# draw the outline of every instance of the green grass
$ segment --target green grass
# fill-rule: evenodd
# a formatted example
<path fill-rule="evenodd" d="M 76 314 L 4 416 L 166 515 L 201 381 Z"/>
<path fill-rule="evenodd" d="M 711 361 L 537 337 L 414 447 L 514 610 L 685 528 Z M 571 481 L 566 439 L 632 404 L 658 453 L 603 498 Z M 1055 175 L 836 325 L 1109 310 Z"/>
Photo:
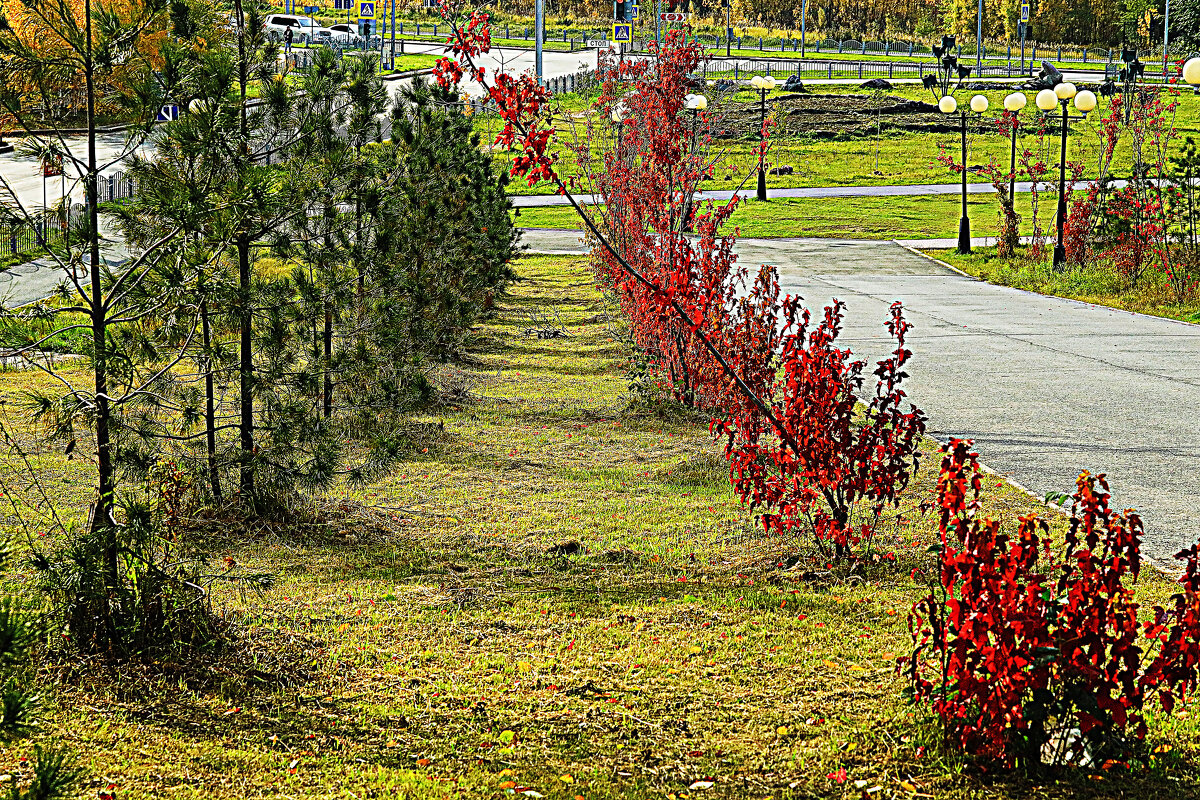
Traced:
<path fill-rule="evenodd" d="M 610 337 L 606 309 L 584 262 L 534 256 L 515 264 L 522 280 L 474 342 L 470 366 L 446 367 L 470 388 L 470 398 L 413 421 L 425 430 L 394 474 L 372 485 L 320 500 L 328 523 L 304 530 L 224 519 L 194 522 L 186 541 L 217 570 L 227 556 L 240 572 L 275 572 L 277 584 L 260 595 L 221 589 L 215 601 L 241 633 L 240 646 L 200 672 L 165 663 L 165 678 L 135 671 L 110 676 L 62 666 L 48 724 L 33 738 L 0 743 L 0 760 L 12 765 L 38 741 L 62 742 L 78 751 L 100 787 L 112 781 L 120 798 L 369 797 L 504 797 L 507 789 L 530 787 L 549 798 L 856 797 L 879 785 L 872 797 L 1005 798 L 1164 798 L 1195 793 L 1200 744 L 1195 705 L 1151 718 L 1150 746 L 1169 748 L 1179 768 L 1171 780 L 1158 771 L 1066 774 L 1035 783 L 979 773 L 941 745 L 924 712 L 905 703 L 892 661 L 908 644 L 906 613 L 923 588 L 909 576 L 933 534 L 933 520 L 914 511 L 934 490 L 931 456 L 903 500 L 913 524 L 888 524 L 879 543 L 901 559 L 897 568 L 869 567 L 861 584 L 776 568 L 796 543 L 766 538 L 734 497 L 704 419 L 628 403 L 623 351 Z M 82 514 L 89 499 L 91 445 L 82 439 L 72 462 L 17 415 L 14 403 L 24 389 L 51 386 L 47 377 L 25 371 L 0 373 L 0 399 L 61 512 Z M 1007 484 L 988 480 L 984 511 L 1011 523 L 1034 504 Z M 524 336 L 527 310 L 559 310 L 567 337 L 541 340 Z M 1173 589 L 1168 581 L 1143 574 L 1138 597 L 1159 602 Z M 581 551 L 555 555 L 549 547 L 573 540 Z M 717 783 L 705 793 L 687 788 L 704 777 Z M 847 784 L 826 777 L 844 767 Z"/>
<path fill-rule="evenodd" d="M 960 195 L 918 195 L 914 196 L 828 198 L 774 198 L 762 203 L 753 200 L 741 203 L 731 217 L 729 225 L 737 228 L 740 236 L 755 238 L 819 237 L 855 239 L 904 239 L 953 238 L 957 236 L 961 209 Z M 581 230 L 581 223 L 571 207 L 547 208 L 522 208 L 513 221 L 520 227 Z M 998 227 L 999 204 L 995 195 L 968 195 L 968 213 L 972 220 L 972 236 L 996 236 Z M 1018 197 L 1018 212 L 1025 220 L 1029 218 L 1029 195 Z M 752 187 L 747 193 L 753 197 Z"/>
<path fill-rule="evenodd" d="M 432 54 L 397 54 L 395 61 L 395 68 L 390 72 L 401 72 L 419 69 L 421 70 L 432 69 L 440 57 Z"/>
<path fill-rule="evenodd" d="M 978 248 L 970 255 L 962 255 L 953 250 L 929 250 L 930 254 L 967 273 L 993 283 L 1115 308 L 1190 322 L 1200 322 L 1200 300 L 1194 299 L 1180 305 L 1153 274 L 1146 274 L 1135 287 L 1099 261 L 1080 266 L 1070 266 L 1061 271 L 1053 270 L 1049 260 L 1038 261 L 1030 257 L 1027 248 L 1019 248 L 1017 258 L 1006 260 L 996 257 L 994 247 Z"/>

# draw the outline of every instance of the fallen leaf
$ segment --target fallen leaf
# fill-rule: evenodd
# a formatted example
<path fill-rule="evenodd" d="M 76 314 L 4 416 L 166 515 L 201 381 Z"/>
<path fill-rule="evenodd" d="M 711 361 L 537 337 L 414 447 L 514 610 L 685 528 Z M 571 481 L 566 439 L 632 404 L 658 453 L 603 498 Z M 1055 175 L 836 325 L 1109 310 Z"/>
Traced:
<path fill-rule="evenodd" d="M 714 781 L 706 780 L 700 780 L 693 783 L 689 786 L 689 790 L 707 789 L 713 787 L 716 783 Z"/>

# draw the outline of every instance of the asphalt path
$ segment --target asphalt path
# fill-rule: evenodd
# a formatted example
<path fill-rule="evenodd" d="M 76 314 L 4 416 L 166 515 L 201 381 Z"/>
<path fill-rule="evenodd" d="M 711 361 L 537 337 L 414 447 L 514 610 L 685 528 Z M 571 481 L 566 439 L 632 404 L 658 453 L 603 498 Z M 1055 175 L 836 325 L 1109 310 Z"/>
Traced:
<path fill-rule="evenodd" d="M 1071 492 L 1081 470 L 1108 474 L 1115 508 L 1137 507 L 1147 526 L 1144 554 L 1160 564 L 1172 564 L 1172 556 L 1200 536 L 1200 435 L 1194 417 L 1200 405 L 1200 327 L 1036 294 L 977 281 L 895 243 L 820 239 L 742 239 L 735 251 L 750 266 L 765 262 L 778 266 L 782 292 L 802 295 L 814 310 L 837 298 L 848 304 L 842 343 L 873 365 L 892 349 L 883 324 L 892 301 L 901 300 L 912 323 L 909 395 L 930 417 L 930 433 L 942 441 L 953 436 L 973 439 L 984 463 L 1037 493 Z M 528 230 L 523 239 L 533 252 L 584 253 L 575 231 Z"/>

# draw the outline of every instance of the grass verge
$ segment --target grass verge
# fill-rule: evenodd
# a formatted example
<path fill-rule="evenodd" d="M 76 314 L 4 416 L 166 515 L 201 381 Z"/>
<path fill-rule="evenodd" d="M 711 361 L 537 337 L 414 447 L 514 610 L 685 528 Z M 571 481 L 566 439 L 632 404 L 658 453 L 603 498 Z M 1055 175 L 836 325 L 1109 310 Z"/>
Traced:
<path fill-rule="evenodd" d="M 954 250 L 927 250 L 929 254 L 973 276 L 997 284 L 1119 309 L 1196 323 L 1200 323 L 1200 299 L 1195 298 L 1185 303 L 1177 303 L 1169 290 L 1161 285 L 1154 285 L 1154 275 L 1145 275 L 1134 287 L 1112 270 L 1098 263 L 1070 266 L 1061 271 L 1055 271 L 1048 260 L 1038 262 L 1028 258 L 1026 247 L 1019 248 L 1017 257 L 1011 260 L 997 258 L 995 247 L 979 247 L 971 255 L 963 255 Z"/>
<path fill-rule="evenodd" d="M 755 201 L 744 202 L 734 211 L 729 224 L 738 228 L 742 237 L 756 238 L 819 237 L 854 239 L 911 239 L 956 238 L 962 200 L 953 194 L 882 197 L 775 198 L 763 203 Z M 579 229 L 581 225 L 575 212 L 569 207 L 523 208 L 513 220 L 522 227 Z M 968 195 L 968 207 L 974 236 L 993 236 L 997 234 L 999 206 L 995 195 Z M 1022 196 L 1018 205 L 1018 213 L 1028 212 L 1028 196 Z M 745 190 L 752 198 L 753 186 Z"/>
<path fill-rule="evenodd" d="M 911 513 L 934 489 L 929 457 L 903 503 L 910 516 L 888 524 L 878 543 L 899 558 L 898 567 L 869 566 L 861 579 L 839 580 L 804 561 L 789 569 L 796 543 L 764 538 L 735 499 L 704 420 L 627 401 L 623 348 L 611 340 L 607 309 L 581 260 L 530 256 L 515 265 L 523 279 L 475 340 L 471 362 L 442 376 L 463 389 L 436 413 L 414 421 L 424 431 L 394 475 L 359 491 L 341 491 L 325 502 L 336 518 L 304 532 L 274 524 L 198 523 L 190 541 L 200 556 L 250 572 L 273 571 L 278 582 L 260 595 L 223 591 L 216 602 L 244 633 L 243 671 L 217 671 L 207 680 L 94 675 L 62 686 L 50 726 L 38 736 L 64 742 L 81 752 L 99 787 L 113 781 L 120 797 L 498 797 L 528 787 L 549 798 L 818 797 L 1061 798 L 1180 798 L 1198 790 L 1194 768 L 1200 749 L 1194 706 L 1152 719 L 1151 742 L 1180 766 L 1172 778 L 1157 769 L 1132 774 L 1116 768 L 1090 775 L 1065 774 L 1037 784 L 982 774 L 939 745 L 936 729 L 903 699 L 892 661 L 908 644 L 905 614 L 923 588 L 910 576 L 932 534 L 932 520 Z M 80 512 L 87 498 L 88 445 L 82 442 L 73 462 L 27 427 L 19 429 L 62 512 Z M 1012 523 L 1032 502 L 1004 483 L 988 481 L 985 511 Z M 527 337 L 531 310 L 560 312 L 564 337 Z M 42 376 L 22 371 L 0 375 L 5 408 Z M 0 764 L 14 767 L 37 739 L 0 743 Z M 1171 585 L 1151 577 L 1139 588 L 1142 598 L 1162 598 Z"/>

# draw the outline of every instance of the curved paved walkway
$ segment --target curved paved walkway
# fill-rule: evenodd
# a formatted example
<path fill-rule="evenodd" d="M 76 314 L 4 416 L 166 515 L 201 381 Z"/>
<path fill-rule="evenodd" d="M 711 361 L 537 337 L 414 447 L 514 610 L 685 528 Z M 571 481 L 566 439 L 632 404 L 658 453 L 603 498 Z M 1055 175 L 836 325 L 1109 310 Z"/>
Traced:
<path fill-rule="evenodd" d="M 1195 420 L 1200 404 L 1200 327 L 997 286 L 970 278 L 892 242 L 813 239 L 743 240 L 736 245 L 740 257 L 751 264 L 769 262 L 778 265 L 782 291 L 801 295 L 816 309 L 837 297 L 848 304 L 844 343 L 872 363 L 891 349 L 882 324 L 892 300 L 903 300 L 914 328 L 908 341 L 915 355 L 910 367 L 909 395 L 930 417 L 930 432 L 941 440 L 951 436 L 973 438 L 985 463 L 1040 493 L 1071 490 L 1081 469 L 1107 473 L 1114 493 L 1114 507 L 1136 506 L 1147 522 L 1146 555 L 1163 564 L 1200 534 L 1200 432 Z M 577 233 L 541 230 L 524 237 L 533 251 L 584 253 Z"/>
<path fill-rule="evenodd" d="M 768 192 L 769 198 L 887 197 L 898 196 L 960 195 L 961 183 L 944 184 L 890 185 L 864 186 L 769 188 Z M 569 205 L 567 198 L 561 195 L 547 194 L 543 195 L 518 195 L 510 197 L 514 207 L 525 208 L 561 206 Z M 968 183 L 968 194 L 995 194 L 995 189 L 991 183 Z M 703 192 L 704 199 L 729 200 L 734 196 L 735 190 L 712 190 Z M 584 195 L 576 198 L 586 204 L 595 204 L 602 201 L 597 195 Z M 747 200 L 754 200 L 755 188 L 749 187 L 736 192 Z M 1030 192 L 1032 184 L 1028 182 L 1018 182 L 1015 187 L 1017 194 Z M 1126 181 L 1113 181 L 1114 188 L 1124 188 Z"/>

